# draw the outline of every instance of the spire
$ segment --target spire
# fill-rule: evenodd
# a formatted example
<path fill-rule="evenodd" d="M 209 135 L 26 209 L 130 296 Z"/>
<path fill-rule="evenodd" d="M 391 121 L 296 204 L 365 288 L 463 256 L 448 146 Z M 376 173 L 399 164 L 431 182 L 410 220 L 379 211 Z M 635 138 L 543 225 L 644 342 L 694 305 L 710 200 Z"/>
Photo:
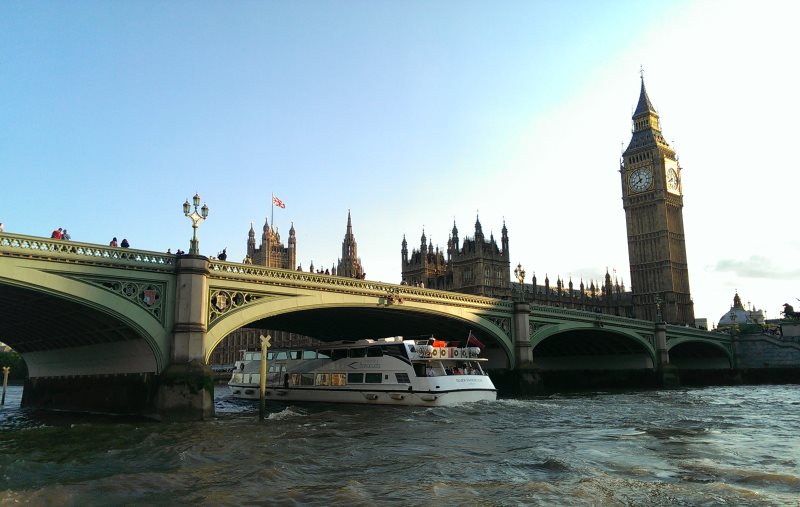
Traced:
<path fill-rule="evenodd" d="M 404 251 L 405 250 L 407 249 L 407 242 L 405 234 L 403 234 L 403 239 L 401 245 Z"/>
<path fill-rule="evenodd" d="M 662 135 L 658 113 L 653 106 L 650 100 L 645 87 L 644 81 L 642 76 L 641 82 L 640 97 L 632 117 L 632 135 L 631 140 L 627 148 L 623 153 L 623 164 L 627 157 L 657 148 L 666 151 L 666 155 L 674 159 L 675 155 L 674 152 Z"/>
<path fill-rule="evenodd" d="M 455 221 L 455 219 L 454 222 L 452 231 L 452 235 L 457 238 L 458 232 Z"/>
<path fill-rule="evenodd" d="M 292 221 L 291 223 L 291 227 L 289 232 L 290 236 L 290 237 L 295 236 L 295 229 Z"/>
<path fill-rule="evenodd" d="M 351 214 L 349 209 L 348 211 L 347 228 L 346 233 L 346 237 L 352 237 L 353 235 L 352 229 Z"/>
<path fill-rule="evenodd" d="M 641 78 L 641 84 L 640 95 L 635 112 L 634 111 L 633 117 L 636 117 L 640 115 L 646 115 L 652 114 L 658 116 L 658 115 L 650 100 L 646 90 L 642 73 Z"/>
<path fill-rule="evenodd" d="M 252 221 L 251 224 L 251 226 L 248 235 L 249 238 L 253 238 L 255 237 L 255 233 Z"/>

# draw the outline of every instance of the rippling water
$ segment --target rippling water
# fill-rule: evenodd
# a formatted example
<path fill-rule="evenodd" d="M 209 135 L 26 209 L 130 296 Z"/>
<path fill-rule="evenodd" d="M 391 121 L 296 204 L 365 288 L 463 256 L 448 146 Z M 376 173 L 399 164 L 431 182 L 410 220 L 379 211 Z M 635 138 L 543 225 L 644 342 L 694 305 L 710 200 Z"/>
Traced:
<path fill-rule="evenodd" d="M 223 385 L 217 385 L 216 419 L 211 422 L 170 424 L 59 414 L 31 414 L 19 409 L 21 387 L 11 385 L 5 407 L 0 407 L 0 504 L 20 502 L 35 505 L 404 505 L 785 505 L 800 506 L 800 386 L 753 386 L 565 395 L 470 404 L 449 408 L 413 408 L 328 405 L 271 405 L 269 419 L 259 423 L 257 403 L 232 401 Z"/>

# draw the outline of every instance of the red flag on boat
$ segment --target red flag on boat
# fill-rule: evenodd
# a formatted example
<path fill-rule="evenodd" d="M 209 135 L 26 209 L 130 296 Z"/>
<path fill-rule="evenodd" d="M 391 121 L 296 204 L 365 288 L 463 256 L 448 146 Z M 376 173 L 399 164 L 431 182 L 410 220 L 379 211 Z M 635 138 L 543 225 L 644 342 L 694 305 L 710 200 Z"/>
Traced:
<path fill-rule="evenodd" d="M 469 335 L 467 341 L 467 345 L 473 345 L 478 347 L 482 349 L 486 346 L 485 345 L 475 337 L 475 336 L 470 329 Z"/>
<path fill-rule="evenodd" d="M 277 197 L 273 195 L 272 198 L 274 206 L 275 205 L 281 208 L 285 208 L 286 207 L 283 201 L 281 200 Z"/>

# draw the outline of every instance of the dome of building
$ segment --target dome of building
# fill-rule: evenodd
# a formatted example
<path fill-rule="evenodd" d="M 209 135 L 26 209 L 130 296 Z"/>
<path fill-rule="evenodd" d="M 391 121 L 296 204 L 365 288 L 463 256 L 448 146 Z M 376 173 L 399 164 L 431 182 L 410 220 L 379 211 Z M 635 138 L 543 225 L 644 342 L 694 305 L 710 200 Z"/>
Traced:
<path fill-rule="evenodd" d="M 743 307 L 737 290 L 733 300 L 733 305 L 729 311 L 727 312 L 719 319 L 717 327 L 719 328 L 728 327 L 735 325 L 754 324 L 763 324 L 764 319 L 762 310 L 748 310 Z"/>

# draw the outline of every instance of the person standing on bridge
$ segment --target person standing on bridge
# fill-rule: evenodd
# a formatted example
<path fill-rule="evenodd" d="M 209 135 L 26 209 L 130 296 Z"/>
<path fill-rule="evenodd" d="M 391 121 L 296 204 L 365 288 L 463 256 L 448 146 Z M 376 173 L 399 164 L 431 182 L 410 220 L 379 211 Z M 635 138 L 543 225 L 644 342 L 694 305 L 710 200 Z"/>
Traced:
<path fill-rule="evenodd" d="M 130 245 L 127 239 L 124 238 L 121 243 L 120 246 L 123 248 L 129 248 L 130 246 Z"/>
<path fill-rule="evenodd" d="M 63 240 L 71 240 L 71 237 L 66 229 L 64 229 L 61 238 Z"/>
<path fill-rule="evenodd" d="M 4 232 L 4 225 L 1 221 L 0 224 L 0 233 Z"/>
<path fill-rule="evenodd" d="M 62 228 L 58 228 L 58 229 L 53 231 L 51 234 L 51 239 L 61 239 L 62 237 Z"/>
<path fill-rule="evenodd" d="M 114 236 L 109 244 L 109 246 L 113 247 L 117 247 L 118 245 L 116 236 L 115 238 Z"/>

